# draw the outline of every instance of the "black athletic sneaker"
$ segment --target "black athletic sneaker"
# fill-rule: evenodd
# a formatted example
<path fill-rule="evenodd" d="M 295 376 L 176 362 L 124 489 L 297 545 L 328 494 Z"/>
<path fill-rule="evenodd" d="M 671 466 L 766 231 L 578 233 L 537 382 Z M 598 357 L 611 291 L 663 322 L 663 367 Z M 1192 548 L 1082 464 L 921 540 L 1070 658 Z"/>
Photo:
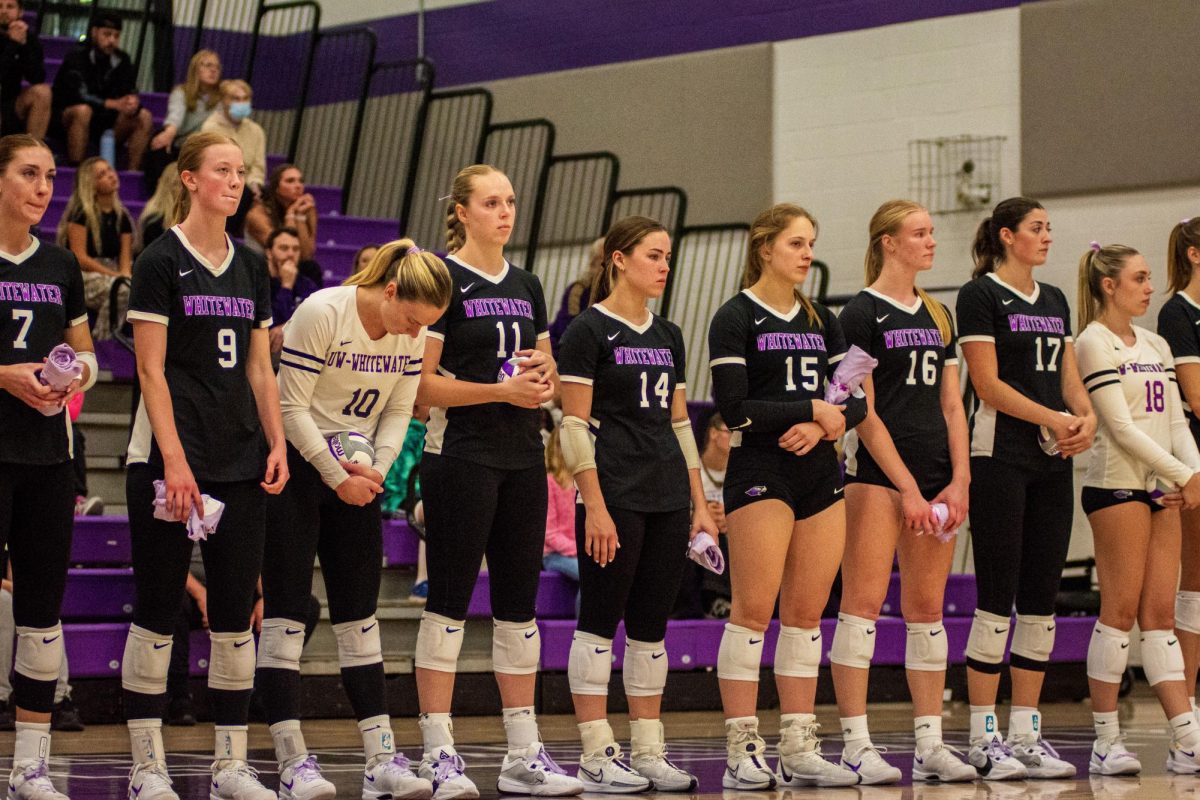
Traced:
<path fill-rule="evenodd" d="M 84 726 L 70 696 L 65 696 L 62 701 L 54 706 L 52 713 L 51 726 L 52 730 L 59 731 L 78 732 L 84 730 Z"/>

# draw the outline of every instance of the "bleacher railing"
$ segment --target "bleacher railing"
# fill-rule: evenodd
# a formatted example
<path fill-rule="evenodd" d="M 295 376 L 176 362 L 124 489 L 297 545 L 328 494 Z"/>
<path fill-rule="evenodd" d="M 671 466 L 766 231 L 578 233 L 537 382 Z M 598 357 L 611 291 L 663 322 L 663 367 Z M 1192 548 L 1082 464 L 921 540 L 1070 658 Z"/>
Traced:
<path fill-rule="evenodd" d="M 212 49 L 221 56 L 223 78 L 246 78 L 250 68 L 255 26 L 266 0 L 175 0 L 175 34 L 174 39 L 175 83 L 183 82 L 190 57 L 200 49 Z"/>
<path fill-rule="evenodd" d="M 541 211 L 540 204 L 543 196 L 555 139 L 555 127 L 546 118 L 490 125 L 486 135 L 482 160 L 506 173 L 513 185 L 518 211 L 508 247 L 508 260 L 525 268 L 536 255 L 531 248 Z"/>
<path fill-rule="evenodd" d="M 255 117 L 266 133 L 268 153 L 286 153 L 290 161 L 296 154 L 301 126 L 308 102 L 314 56 L 319 35 L 320 5 L 314 0 L 294 0 L 289 2 L 261 6 L 256 19 L 245 80 L 255 87 L 254 105 L 257 109 Z M 266 79 L 254 82 L 255 73 Z"/>

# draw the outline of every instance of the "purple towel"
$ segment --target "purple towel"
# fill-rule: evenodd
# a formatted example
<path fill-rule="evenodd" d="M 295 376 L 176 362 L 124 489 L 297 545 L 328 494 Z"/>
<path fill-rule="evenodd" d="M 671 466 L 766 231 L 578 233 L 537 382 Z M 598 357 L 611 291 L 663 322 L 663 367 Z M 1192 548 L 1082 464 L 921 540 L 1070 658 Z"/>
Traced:
<path fill-rule="evenodd" d="M 200 518 L 194 506 L 186 524 L 189 539 L 193 541 L 202 541 L 215 532 L 225 507 L 224 503 L 206 494 L 201 494 L 204 507 L 204 518 Z M 165 521 L 172 522 L 178 521 L 166 512 L 166 486 L 164 480 L 154 480 L 155 497 L 153 501 L 154 511 L 154 518 Z"/>
<path fill-rule="evenodd" d="M 939 502 L 931 505 L 931 510 L 935 518 L 938 522 L 939 528 L 932 534 L 942 543 L 948 542 L 954 538 L 957 533 L 957 529 L 948 530 L 944 527 L 948 519 L 949 513 L 948 507 L 945 503 Z"/>
<path fill-rule="evenodd" d="M 834 404 L 841 404 L 860 388 L 865 379 L 877 365 L 878 361 L 856 345 L 852 345 L 839 363 L 826 389 L 825 401 Z"/>
<path fill-rule="evenodd" d="M 722 551 L 710 534 L 701 530 L 689 545 L 687 556 L 704 568 L 718 575 L 723 574 L 725 567 L 725 561 Z"/>
<path fill-rule="evenodd" d="M 43 385 L 49 386 L 52 390 L 60 392 L 66 390 L 72 382 L 82 376 L 83 365 L 77 361 L 75 352 L 67 343 L 61 343 L 51 350 L 44 365 L 38 373 L 38 378 Z M 57 406 L 49 410 L 42 410 L 42 414 L 46 416 L 55 416 L 63 410 L 63 406 Z"/>

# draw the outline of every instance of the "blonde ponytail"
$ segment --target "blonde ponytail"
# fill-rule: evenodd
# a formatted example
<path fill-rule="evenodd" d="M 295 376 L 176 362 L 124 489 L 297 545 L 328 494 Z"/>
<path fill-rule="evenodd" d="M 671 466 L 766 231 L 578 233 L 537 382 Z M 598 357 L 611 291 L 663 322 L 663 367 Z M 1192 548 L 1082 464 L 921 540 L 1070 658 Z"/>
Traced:
<path fill-rule="evenodd" d="M 365 268 L 347 278 L 342 285 L 368 287 L 382 287 L 395 282 L 397 299 L 418 302 L 442 309 L 449 304 L 452 293 L 452 280 L 444 262 L 434 254 L 420 249 L 408 238 L 387 243 L 380 248 Z"/>

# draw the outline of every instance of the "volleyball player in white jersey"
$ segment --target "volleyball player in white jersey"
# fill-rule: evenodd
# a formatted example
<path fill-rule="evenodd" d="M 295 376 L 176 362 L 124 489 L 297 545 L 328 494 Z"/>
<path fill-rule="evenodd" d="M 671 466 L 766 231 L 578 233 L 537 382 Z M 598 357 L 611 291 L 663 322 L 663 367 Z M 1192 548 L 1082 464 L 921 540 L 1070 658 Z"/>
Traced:
<path fill-rule="evenodd" d="M 315 757 L 308 752 L 300 728 L 300 659 L 315 556 L 319 556 L 338 650 L 342 681 L 352 704 L 367 756 L 361 795 L 368 800 L 430 797 L 431 783 L 412 774 L 406 757 L 397 753 L 388 713 L 380 630 L 375 614 L 381 576 L 382 550 L 380 500 L 383 481 L 404 442 L 420 377 L 425 327 L 439 318 L 450 301 L 451 278 L 441 260 L 405 239 L 382 246 L 365 270 L 355 274 L 342 286 L 320 290 L 305 300 L 286 327 L 279 376 L 282 409 L 291 477 L 288 487 L 269 507 L 263 577 L 264 613 L 255 684 L 262 696 L 280 770 L 280 799 L 315 800 L 334 797 L 334 785 L 321 776 Z M 375 452 L 371 467 L 337 460 L 329 449 L 328 438 L 351 430 L 371 440 Z"/>
<path fill-rule="evenodd" d="M 26 135 L 0 137 L 0 547 L 7 545 L 13 567 L 17 642 L 12 697 L 16 710 L 15 747 L 7 797 L 16 800 L 66 800 L 49 779 L 50 726 L 56 679 L 64 653 L 59 612 L 65 588 L 73 522 L 71 423 L 63 405 L 69 397 L 95 383 L 97 368 L 88 324 L 80 266 L 70 252 L 32 237 L 30 229 L 40 221 L 50 201 L 55 173 L 54 157 L 42 141 Z M 64 393 L 42 384 L 38 376 L 51 349 L 63 343 L 70 344 L 85 367 L 82 376 Z"/>
<path fill-rule="evenodd" d="M 1177 381 L 1193 438 L 1200 442 L 1200 357 L 1200 262 L 1200 216 L 1182 220 L 1173 227 L 1168 242 L 1168 270 L 1170 297 L 1160 310 L 1157 323 L 1158 333 L 1169 343 L 1175 363 Z M 1194 711 L 1198 665 L 1200 661 L 1200 509 L 1184 509 L 1181 513 L 1182 530 L 1180 586 L 1176 598 L 1175 625 L 1185 664 L 1184 674 L 1190 701 Z"/>
<path fill-rule="evenodd" d="M 1083 484 L 1081 503 L 1092 527 L 1101 593 L 1101 609 L 1088 650 L 1088 673 L 1096 736 L 1089 767 L 1092 774 L 1135 774 L 1142 765 L 1122 744 L 1117 717 L 1118 690 L 1127 665 L 1130 631 L 1136 621 L 1140 629 L 1142 666 L 1170 722 L 1172 736 L 1166 766 L 1171 773 L 1194 774 L 1200 771 L 1200 725 L 1192 712 L 1184 682 L 1182 653 L 1174 629 L 1174 601 L 1180 562 L 1180 507 L 1200 507 L 1200 455 L 1183 410 L 1169 346 L 1159 335 L 1132 323 L 1147 311 L 1153 290 L 1146 260 L 1135 250 L 1126 246 L 1093 244 L 1080 260 L 1078 362 L 1100 423 Z M 1159 489 L 1166 493 L 1157 501 L 1152 493 Z"/>
<path fill-rule="evenodd" d="M 933 219 L 925 209 L 912 201 L 894 200 L 881 205 L 871 219 L 865 265 L 867 287 L 848 303 L 839 316 L 848 345 L 857 345 L 880 362 L 864 385 L 869 410 L 866 419 L 845 437 L 847 537 L 842 563 L 843 585 L 839 615 L 830 655 L 844 741 L 842 762 L 857 771 L 865 784 L 894 783 L 902 779 L 900 770 L 884 761 L 870 740 L 867 722 L 868 671 L 874 650 L 876 624 L 890 580 L 893 562 L 898 554 L 901 579 L 901 609 L 907 629 L 905 666 L 912 699 L 917 744 L 913 761 L 913 780 L 969 781 L 977 772 L 943 744 L 941 715 L 948 650 L 942 618 L 943 596 L 954 550 L 953 540 L 942 542 L 932 534 L 942 529 L 931 516 L 930 505 L 941 501 L 949 510 L 944 529 L 954 531 L 966 518 L 970 480 L 967 424 L 959 387 L 955 333 L 948 309 L 915 285 L 916 274 L 934 266 Z"/>
<path fill-rule="evenodd" d="M 433 782 L 437 800 L 479 796 L 454 748 L 450 714 L 456 666 L 469 604 L 484 555 L 489 569 L 493 623 L 492 663 L 501 697 L 508 746 L 497 784 L 501 792 L 550 796 L 579 794 L 584 786 L 555 764 L 542 747 L 533 706 L 541 641 L 534 616 L 545 534 L 547 495 L 539 406 L 555 395 L 557 376 L 550 348 L 544 295 L 536 275 L 510 264 L 503 255 L 515 220 L 516 200 L 509 178 L 491 166 L 475 165 L 461 170 L 453 182 L 447 213 L 448 266 L 454 286 L 449 310 L 427 331 L 417 403 L 431 408 L 421 471 L 430 593 L 418 632 L 415 660 L 424 752 L 419 774 Z M 500 382 L 500 369 L 513 356 L 527 357 L 520 374 Z"/>

